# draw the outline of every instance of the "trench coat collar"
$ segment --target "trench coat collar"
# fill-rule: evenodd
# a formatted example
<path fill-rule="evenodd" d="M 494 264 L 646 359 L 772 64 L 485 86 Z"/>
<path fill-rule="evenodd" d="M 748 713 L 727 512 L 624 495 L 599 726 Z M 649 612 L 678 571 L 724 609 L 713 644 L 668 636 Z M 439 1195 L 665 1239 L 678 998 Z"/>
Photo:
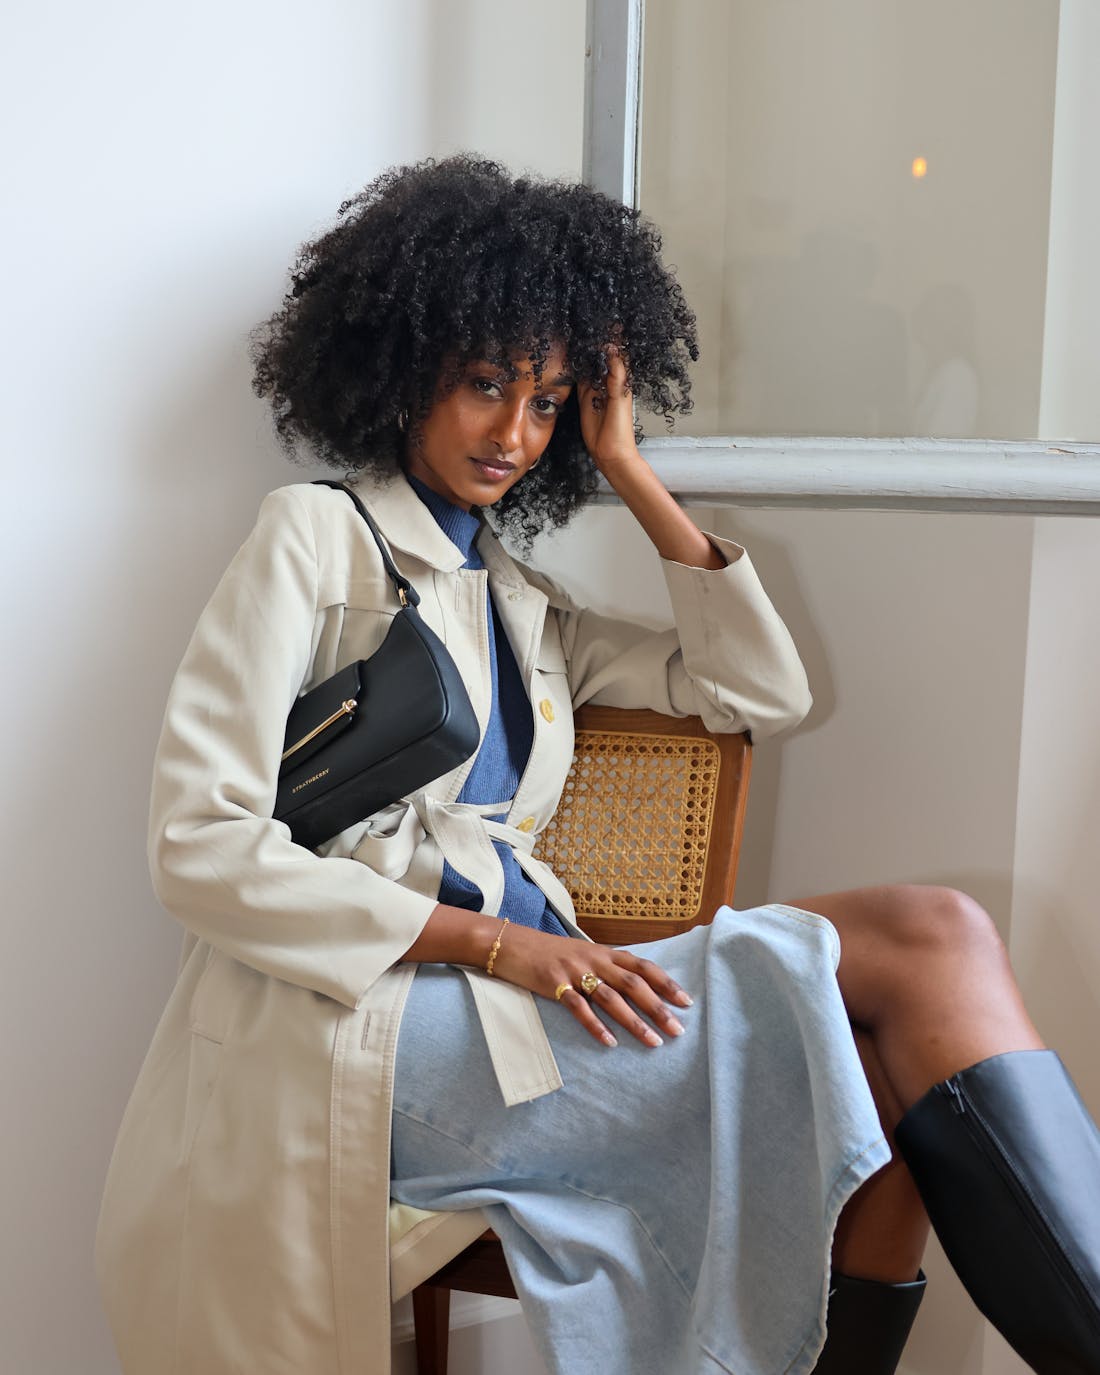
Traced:
<path fill-rule="evenodd" d="M 370 511 L 389 545 L 421 560 L 438 571 L 453 572 L 464 566 L 465 555 L 444 533 L 428 508 L 401 474 L 380 479 L 364 473 L 355 481 L 354 490 Z"/>
<path fill-rule="evenodd" d="M 439 571 L 453 572 L 463 567 L 466 555 L 443 532 L 429 509 L 402 475 L 378 479 L 365 472 L 351 485 L 374 517 L 386 540 L 392 547 L 417 558 Z M 481 515 L 481 531 L 476 538 L 477 547 L 491 575 L 511 586 L 523 586 L 523 580 L 515 565 Z"/>

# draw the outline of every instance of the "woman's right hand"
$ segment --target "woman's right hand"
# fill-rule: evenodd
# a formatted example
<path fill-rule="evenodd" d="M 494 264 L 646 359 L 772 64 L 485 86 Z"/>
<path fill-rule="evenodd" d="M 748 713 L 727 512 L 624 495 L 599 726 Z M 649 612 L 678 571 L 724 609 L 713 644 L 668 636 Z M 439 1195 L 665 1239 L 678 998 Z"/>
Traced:
<path fill-rule="evenodd" d="M 630 951 L 566 936 L 560 936 L 509 923 L 503 930 L 493 974 L 552 1001 L 561 985 L 569 985 L 557 1001 L 598 1041 L 611 1047 L 618 1044 L 605 1019 L 610 1019 L 646 1045 L 655 1047 L 664 1043 L 657 1030 L 676 1037 L 685 1029 L 667 1004 L 689 1007 L 693 999 L 657 964 Z M 593 973 L 600 982 L 589 997 L 580 991 L 583 976 Z"/>
<path fill-rule="evenodd" d="M 630 951 L 571 937 L 551 934 L 513 923 L 503 925 L 500 918 L 439 903 L 403 959 L 410 962 L 452 963 L 485 968 L 495 941 L 501 939 L 493 965 L 493 975 L 553 1001 L 560 987 L 567 986 L 558 1001 L 597 1041 L 610 1046 L 618 1044 L 599 1012 L 650 1047 L 664 1043 L 654 1027 L 672 1036 L 682 1034 L 683 1027 L 667 1003 L 689 1008 L 693 1000 L 659 965 Z M 600 981 L 590 996 L 580 992 L 582 980 L 589 972 Z"/>

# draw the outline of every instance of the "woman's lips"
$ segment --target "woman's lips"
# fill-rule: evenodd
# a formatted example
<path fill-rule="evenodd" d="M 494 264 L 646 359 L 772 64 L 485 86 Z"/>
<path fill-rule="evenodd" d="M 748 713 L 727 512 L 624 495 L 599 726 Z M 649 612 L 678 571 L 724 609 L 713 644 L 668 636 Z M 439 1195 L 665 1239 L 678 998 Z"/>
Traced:
<path fill-rule="evenodd" d="M 505 479 L 514 471 L 516 465 L 503 461 L 488 461 L 471 458 L 471 462 L 482 475 L 492 480 L 497 481 Z"/>

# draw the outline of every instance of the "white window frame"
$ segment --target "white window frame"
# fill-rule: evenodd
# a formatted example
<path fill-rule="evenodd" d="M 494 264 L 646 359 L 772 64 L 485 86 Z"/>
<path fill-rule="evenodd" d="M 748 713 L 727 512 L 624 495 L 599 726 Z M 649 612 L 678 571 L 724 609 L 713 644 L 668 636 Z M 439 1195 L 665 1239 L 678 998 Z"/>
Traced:
<path fill-rule="evenodd" d="M 675 497 L 696 504 L 936 511 L 972 511 L 1029 514 L 1100 515 L 1100 445 L 1078 442 L 796 437 L 710 436 L 646 439 L 645 454 Z M 637 205 L 640 152 L 644 0 L 588 0 L 583 175 L 587 183 L 633 206 Z"/>

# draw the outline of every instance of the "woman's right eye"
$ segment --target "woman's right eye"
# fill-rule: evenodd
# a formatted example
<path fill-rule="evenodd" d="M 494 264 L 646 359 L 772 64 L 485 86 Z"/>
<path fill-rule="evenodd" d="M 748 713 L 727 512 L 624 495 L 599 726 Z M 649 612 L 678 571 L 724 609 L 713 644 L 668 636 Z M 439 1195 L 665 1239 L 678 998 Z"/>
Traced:
<path fill-rule="evenodd" d="M 482 395 L 491 395 L 500 393 L 500 384 L 493 379 L 485 377 L 476 377 L 471 379 L 471 386 Z"/>

